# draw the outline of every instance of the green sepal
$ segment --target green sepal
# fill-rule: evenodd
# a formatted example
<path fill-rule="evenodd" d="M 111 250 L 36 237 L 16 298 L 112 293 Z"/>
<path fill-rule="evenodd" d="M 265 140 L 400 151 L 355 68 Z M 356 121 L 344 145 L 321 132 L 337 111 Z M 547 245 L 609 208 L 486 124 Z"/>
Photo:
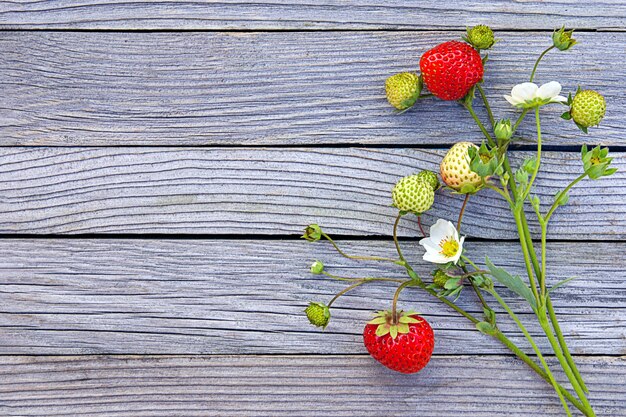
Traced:
<path fill-rule="evenodd" d="M 485 143 L 483 142 L 479 148 L 471 147 L 467 150 L 470 158 L 470 169 L 481 177 L 488 177 L 494 174 L 500 164 L 498 156 L 498 148 L 489 149 Z"/>
<path fill-rule="evenodd" d="M 415 318 L 408 315 L 407 316 L 403 316 L 398 319 L 399 323 L 406 324 L 417 323 L 421 322 L 420 320 L 416 319 Z"/>
<path fill-rule="evenodd" d="M 564 112 L 560 117 L 565 120 L 571 120 L 572 118 L 570 111 L 569 110 L 565 112 Z"/>
<path fill-rule="evenodd" d="M 387 319 L 384 317 L 379 316 L 375 318 L 368 322 L 368 324 L 374 324 L 374 325 L 387 323 Z"/>
<path fill-rule="evenodd" d="M 375 334 L 377 335 L 375 336 L 381 337 L 386 335 L 390 333 L 390 327 L 382 325 L 379 325 L 376 330 Z"/>

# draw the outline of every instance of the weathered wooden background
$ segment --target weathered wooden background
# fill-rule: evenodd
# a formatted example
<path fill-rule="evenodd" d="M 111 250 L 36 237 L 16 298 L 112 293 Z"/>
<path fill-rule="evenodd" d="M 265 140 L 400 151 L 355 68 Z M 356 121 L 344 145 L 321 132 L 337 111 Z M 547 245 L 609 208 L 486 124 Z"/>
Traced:
<path fill-rule="evenodd" d="M 420 54 L 441 40 L 460 37 L 465 25 L 486 23 L 497 29 L 501 41 L 491 55 L 486 85 L 500 117 L 516 113 L 499 96 L 528 75 L 534 57 L 548 44 L 551 30 L 563 24 L 578 28 L 579 45 L 571 52 L 547 55 L 537 81 L 559 80 L 569 92 L 581 84 L 605 93 L 610 105 L 604 124 L 585 137 L 551 111 L 544 122 L 548 148 L 537 193 L 546 201 L 580 171 L 577 151 L 582 143 L 612 145 L 620 171 L 610 180 L 587 182 L 573 190 L 570 204 L 559 211 L 551 229 L 549 272 L 552 280 L 581 276 L 554 296 L 566 336 L 589 384 L 598 416 L 626 416 L 626 124 L 625 119 L 626 3 L 622 0 L 593 1 L 582 4 L 562 0 L 477 2 L 424 0 L 214 1 L 42 1 L 0 1 L 0 416 L 497 416 L 562 415 L 559 403 L 549 386 L 492 340 L 477 333 L 471 325 L 417 291 L 407 291 L 400 302 L 427 315 L 438 339 L 432 363 L 416 376 L 400 376 L 379 366 L 365 354 L 359 334 L 371 311 L 387 307 L 393 287 L 385 285 L 357 290 L 338 302 L 332 323 L 323 334 L 310 327 L 302 312 L 308 300 L 327 300 L 342 286 L 306 272 L 313 258 L 350 275 L 401 274 L 370 264 L 361 265 L 336 256 L 327 245 L 310 245 L 297 238 L 304 225 L 318 221 L 350 250 L 391 254 L 389 192 L 397 178 L 420 169 L 433 169 L 449 144 L 461 140 L 481 141 L 469 117 L 453 103 L 433 102 L 396 117 L 383 98 L 384 78 L 400 70 L 415 70 Z M 498 264 L 521 272 L 522 264 L 505 206 L 486 192 L 473 200 L 465 219 L 470 251 L 478 259 L 487 254 Z M 426 223 L 456 214 L 461 202 L 457 196 L 441 195 Z M 406 222 L 401 231 L 411 258 L 419 262 L 416 225 Z M 530 124 L 522 128 L 513 157 L 521 159 L 532 143 Z M 480 311 L 470 294 L 460 301 L 469 311 Z M 524 305 L 508 297 L 523 318 L 531 318 Z M 502 324 L 527 349 L 513 325 Z"/>

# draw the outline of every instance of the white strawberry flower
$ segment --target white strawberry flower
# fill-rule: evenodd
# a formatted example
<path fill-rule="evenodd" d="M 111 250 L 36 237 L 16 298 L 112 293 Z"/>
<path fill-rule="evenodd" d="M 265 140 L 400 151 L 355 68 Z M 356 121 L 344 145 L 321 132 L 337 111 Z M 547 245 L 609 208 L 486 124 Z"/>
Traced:
<path fill-rule="evenodd" d="M 519 108 L 532 108 L 544 105 L 550 103 L 562 103 L 567 102 L 567 98 L 563 96 L 559 95 L 562 88 L 561 84 L 555 81 L 551 81 L 538 87 L 536 83 L 526 82 L 514 86 L 511 91 L 511 95 L 504 95 L 504 98 L 512 105 Z"/>
<path fill-rule="evenodd" d="M 457 263 L 462 255 L 463 248 L 463 244 L 465 237 L 459 237 L 458 231 L 450 221 L 439 219 L 430 229 L 430 236 L 420 240 L 419 244 L 425 248 L 426 252 L 423 256 L 424 260 L 432 263 L 443 264 L 450 262 Z"/>

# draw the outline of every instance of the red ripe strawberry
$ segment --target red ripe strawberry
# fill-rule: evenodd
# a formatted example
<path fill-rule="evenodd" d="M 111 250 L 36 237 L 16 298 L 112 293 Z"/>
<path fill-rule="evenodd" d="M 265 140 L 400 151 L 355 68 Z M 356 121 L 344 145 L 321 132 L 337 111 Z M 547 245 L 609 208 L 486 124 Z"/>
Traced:
<path fill-rule="evenodd" d="M 434 333 L 427 321 L 412 311 L 398 313 L 398 323 L 394 325 L 392 321 L 392 313 L 388 311 L 380 311 L 374 320 L 370 321 L 365 327 L 363 336 L 365 346 L 372 357 L 388 368 L 406 374 L 416 373 L 426 366 L 430 359 L 434 348 Z"/>
<path fill-rule="evenodd" d="M 466 43 L 458 41 L 450 41 L 441 44 L 423 54 L 420 60 L 420 67 L 424 83 L 432 94 L 444 100 L 458 100 L 465 96 L 473 86 L 482 79 L 484 70 L 480 55 L 473 47 Z"/>

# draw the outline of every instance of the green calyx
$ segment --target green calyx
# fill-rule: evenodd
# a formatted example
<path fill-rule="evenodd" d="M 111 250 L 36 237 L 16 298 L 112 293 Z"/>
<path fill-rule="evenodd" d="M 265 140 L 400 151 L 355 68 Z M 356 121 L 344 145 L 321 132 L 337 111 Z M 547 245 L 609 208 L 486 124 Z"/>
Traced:
<path fill-rule="evenodd" d="M 395 324 L 393 318 L 393 313 L 385 310 L 386 311 L 379 311 L 375 314 L 375 318 L 367 323 L 370 324 L 377 325 L 376 334 L 379 338 L 388 334 L 394 339 L 400 334 L 404 334 L 409 333 L 409 324 L 418 323 L 421 321 L 410 316 L 419 314 L 414 311 L 406 311 L 408 312 L 401 311 L 397 312 L 397 321 Z"/>
<path fill-rule="evenodd" d="M 597 179 L 605 176 L 609 176 L 616 172 L 617 168 L 609 168 L 613 158 L 609 157 L 608 156 L 609 149 L 598 146 L 594 147 L 591 151 L 588 150 L 586 145 L 583 145 L 581 153 L 584 169 L 590 179 Z"/>
<path fill-rule="evenodd" d="M 562 51 L 566 51 L 576 44 L 577 42 L 572 36 L 574 30 L 566 31 L 564 25 L 562 28 L 554 31 L 552 37 L 554 47 Z"/>
<path fill-rule="evenodd" d="M 311 324 L 318 327 L 326 328 L 329 322 L 330 318 L 330 312 L 329 307 L 322 303 L 309 302 L 311 303 L 308 306 L 304 311 Z"/>
<path fill-rule="evenodd" d="M 432 185 L 433 184 L 432 177 L 428 174 L 425 175 L 415 174 L 403 178 L 396 183 L 392 191 L 393 205 L 401 211 L 418 215 L 418 216 L 430 209 L 434 201 L 435 190 Z"/>
<path fill-rule="evenodd" d="M 467 28 L 467 35 L 462 38 L 469 43 L 475 48 L 479 50 L 483 50 L 490 49 L 497 41 L 494 36 L 494 32 L 489 26 L 483 25 L 479 25 Z"/>
<path fill-rule="evenodd" d="M 413 73 L 403 72 L 391 76 L 386 80 L 385 85 L 386 94 L 388 101 L 392 106 L 401 111 L 406 110 L 413 106 L 418 99 L 423 86 L 422 78 Z"/>
<path fill-rule="evenodd" d="M 322 236 L 322 231 L 320 227 L 316 224 L 311 224 L 305 229 L 304 234 L 300 237 L 306 239 L 307 241 L 314 242 L 320 240 Z"/>
<path fill-rule="evenodd" d="M 470 159 L 470 169 L 480 177 L 487 178 L 497 173 L 500 166 L 498 155 L 498 148 L 495 147 L 491 149 L 483 142 L 479 148 L 475 147 L 469 147 L 468 152 Z"/>

